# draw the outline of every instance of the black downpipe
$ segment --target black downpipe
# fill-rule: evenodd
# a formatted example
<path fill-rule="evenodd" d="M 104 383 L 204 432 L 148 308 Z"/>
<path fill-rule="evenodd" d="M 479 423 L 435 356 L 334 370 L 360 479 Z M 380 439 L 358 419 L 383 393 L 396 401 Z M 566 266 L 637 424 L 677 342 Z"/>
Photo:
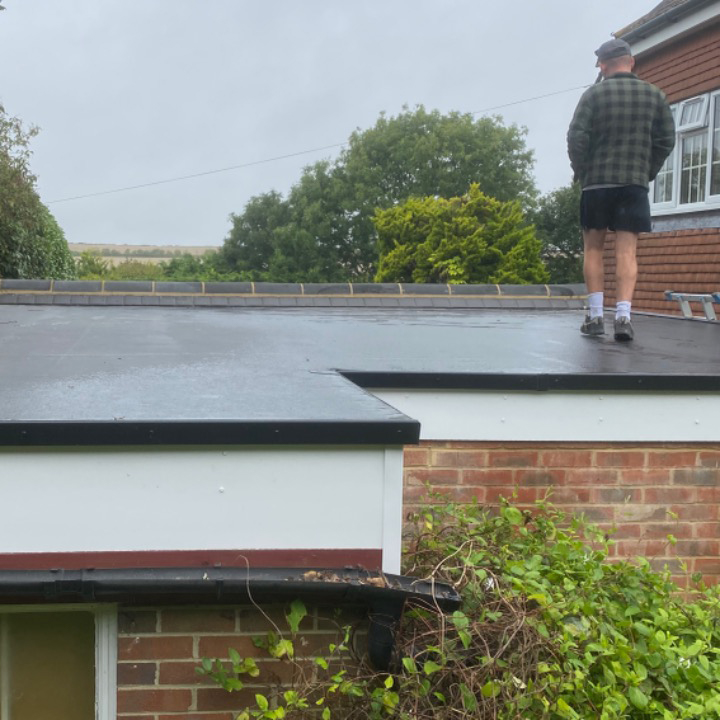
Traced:
<path fill-rule="evenodd" d="M 394 600 L 385 601 L 377 600 L 369 607 L 368 654 L 371 665 L 375 670 L 387 672 L 392 670 L 395 663 L 394 653 L 396 636 L 405 603 Z"/>

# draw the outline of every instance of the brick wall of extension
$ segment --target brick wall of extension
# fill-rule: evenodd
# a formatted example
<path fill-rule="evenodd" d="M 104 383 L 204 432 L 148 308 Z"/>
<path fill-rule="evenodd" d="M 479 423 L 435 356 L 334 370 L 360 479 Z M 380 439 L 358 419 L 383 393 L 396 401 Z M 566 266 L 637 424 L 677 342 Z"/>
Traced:
<path fill-rule="evenodd" d="M 684 585 L 692 574 L 700 573 L 708 584 L 720 582 L 720 445 L 667 445 L 578 444 L 447 442 L 434 441 L 405 450 L 405 505 L 408 513 L 421 504 L 428 485 L 459 502 L 477 501 L 488 506 L 496 505 L 500 497 L 510 497 L 517 492 L 517 503 L 531 505 L 551 492 L 549 499 L 559 510 L 581 513 L 604 529 L 614 529 L 612 554 L 617 557 L 645 556 L 658 570 L 667 564 L 679 584 Z M 674 546 L 668 542 L 669 534 L 678 539 Z"/>
<path fill-rule="evenodd" d="M 665 290 L 696 294 L 705 294 L 720 291 L 720 228 L 692 229 L 641 235 L 638 242 L 637 254 L 638 262 L 638 277 L 633 303 L 633 310 L 676 315 L 681 314 L 677 302 L 665 300 L 664 295 Z M 614 307 L 616 300 L 615 255 L 615 237 L 609 234 L 604 251 L 605 269 L 605 307 Z M 696 315 L 704 317 L 701 309 L 697 305 L 694 309 Z"/>
<path fill-rule="evenodd" d="M 264 636 L 273 627 L 255 607 L 204 607 L 200 608 L 181 608 L 119 609 L 119 626 L 117 682 L 117 720 L 233 720 L 246 706 L 254 704 L 255 693 L 270 694 L 277 685 L 288 685 L 291 680 L 289 663 L 270 659 L 253 642 L 253 638 Z M 328 645 L 341 639 L 340 625 L 359 622 L 359 616 L 351 611 L 339 618 L 334 617 L 332 609 L 324 612 L 315 608 L 300 625 L 301 634 L 295 645 L 298 658 L 312 658 L 327 651 Z M 234 648 L 241 656 L 254 658 L 261 672 L 240 691 L 227 692 L 196 672 L 203 657 L 228 659 L 228 648 Z M 287 629 L 282 608 L 263 608 L 280 629 Z"/>

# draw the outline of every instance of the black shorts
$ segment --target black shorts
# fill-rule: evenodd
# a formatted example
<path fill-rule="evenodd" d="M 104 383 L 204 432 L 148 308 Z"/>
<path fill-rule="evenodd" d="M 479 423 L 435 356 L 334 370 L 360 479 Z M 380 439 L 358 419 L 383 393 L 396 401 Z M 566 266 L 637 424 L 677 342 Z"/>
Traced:
<path fill-rule="evenodd" d="M 633 233 L 651 232 L 650 210 L 648 189 L 641 186 L 631 185 L 626 186 L 583 190 L 581 198 L 580 213 L 581 225 L 583 229 L 608 229 L 614 231 L 625 231 Z"/>

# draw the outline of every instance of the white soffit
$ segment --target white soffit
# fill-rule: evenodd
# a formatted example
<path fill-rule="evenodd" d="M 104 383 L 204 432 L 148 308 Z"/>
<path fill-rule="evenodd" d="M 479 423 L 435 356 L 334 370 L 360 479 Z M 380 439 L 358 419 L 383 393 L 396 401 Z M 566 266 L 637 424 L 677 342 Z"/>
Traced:
<path fill-rule="evenodd" d="M 673 39 L 706 23 L 717 19 L 720 14 L 720 0 L 682 18 L 676 22 L 665 26 L 660 30 L 646 38 L 642 38 L 631 44 L 633 55 L 638 55 Z"/>
<path fill-rule="evenodd" d="M 420 440 L 494 441 L 613 442 L 716 442 L 719 436 L 717 422 L 720 415 L 720 393 L 627 392 L 550 392 L 370 389 L 374 395 L 421 423 Z"/>

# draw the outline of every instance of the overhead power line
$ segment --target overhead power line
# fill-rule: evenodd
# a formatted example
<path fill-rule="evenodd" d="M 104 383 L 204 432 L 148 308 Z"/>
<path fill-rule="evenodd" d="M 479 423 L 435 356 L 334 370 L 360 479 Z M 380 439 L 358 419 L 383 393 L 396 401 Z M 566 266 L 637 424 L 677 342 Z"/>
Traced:
<path fill-rule="evenodd" d="M 102 196 L 178 182 L 205 176 L 222 173 L 291 158 L 346 146 L 347 142 L 342 142 L 274 157 L 244 163 L 217 169 L 170 178 L 80 195 L 72 196 L 46 202 L 47 205 Z M 474 115 L 482 114 L 493 111 L 587 88 L 590 85 L 583 85 L 511 102 L 468 113 Z"/>
<path fill-rule="evenodd" d="M 470 113 L 474 115 L 485 113 L 504 108 L 550 97 L 575 91 L 588 88 L 591 85 L 583 85 L 549 93 L 508 103 L 477 111 Z"/>
<path fill-rule="evenodd" d="M 95 197 L 144 188 L 186 180 L 209 175 L 221 173 L 268 163 L 334 148 L 341 147 L 347 143 L 337 143 L 330 145 L 296 152 L 283 155 L 212 170 L 181 176 L 130 186 L 112 189 L 108 190 L 49 201 L 45 204 L 50 204 Z"/>

